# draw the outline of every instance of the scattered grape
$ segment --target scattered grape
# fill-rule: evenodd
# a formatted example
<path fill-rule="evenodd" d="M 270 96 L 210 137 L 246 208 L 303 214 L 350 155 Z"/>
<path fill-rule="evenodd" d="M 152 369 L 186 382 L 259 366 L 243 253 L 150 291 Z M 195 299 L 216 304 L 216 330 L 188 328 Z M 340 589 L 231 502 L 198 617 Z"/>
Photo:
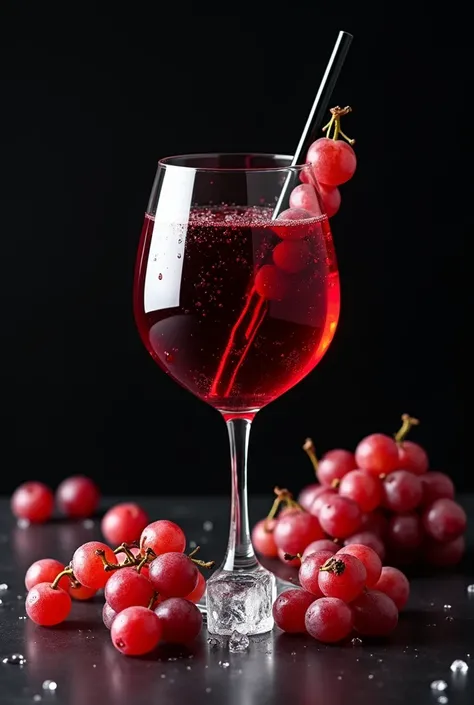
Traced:
<path fill-rule="evenodd" d="M 285 632 L 294 633 L 306 633 L 305 620 L 306 611 L 316 598 L 312 594 L 300 589 L 289 589 L 279 595 L 273 605 L 273 615 L 276 625 Z"/>
<path fill-rule="evenodd" d="M 55 559 L 45 558 L 34 562 L 28 569 L 25 575 L 25 585 L 27 590 L 31 590 L 36 585 L 43 582 L 52 583 L 58 574 L 64 570 L 64 565 Z M 67 575 L 66 575 L 60 579 L 59 586 L 67 592 L 70 586 L 70 581 Z"/>
<path fill-rule="evenodd" d="M 160 555 L 152 561 L 149 567 L 149 579 L 154 589 L 163 597 L 185 597 L 191 593 L 194 589 L 198 580 L 199 574 L 197 567 L 188 556 L 180 552 L 168 552 Z"/>
<path fill-rule="evenodd" d="M 301 566 L 299 570 L 299 581 L 303 589 L 317 597 L 322 597 L 323 593 L 319 585 L 319 576 L 321 567 L 335 554 L 331 551 L 317 551 L 319 552 L 312 553 L 301 562 Z"/>
<path fill-rule="evenodd" d="M 275 519 L 262 519 L 254 527 L 252 531 L 252 542 L 255 549 L 259 554 L 270 558 L 277 557 L 278 553 L 278 549 L 275 543 L 273 533 L 277 520 Z"/>
<path fill-rule="evenodd" d="M 465 532 L 467 523 L 467 517 L 463 508 L 458 504 L 452 500 L 447 498 L 442 498 L 437 500 L 427 507 L 422 517 L 423 525 L 427 534 L 437 541 L 443 542 L 452 541 L 460 536 Z"/>
<path fill-rule="evenodd" d="M 61 482 L 56 491 L 56 499 L 57 505 L 61 513 L 70 518 L 86 518 L 91 516 L 96 511 L 100 497 L 100 493 L 98 488 L 91 478 L 81 475 L 76 475 L 68 478 Z"/>
<path fill-rule="evenodd" d="M 337 551 L 339 547 L 337 543 L 329 539 L 320 539 L 310 543 L 303 552 L 301 560 L 304 561 L 305 558 L 312 554 L 320 551 L 324 551 L 329 552 L 333 554 Z"/>
<path fill-rule="evenodd" d="M 71 563 L 75 577 L 81 585 L 92 589 L 99 590 L 105 586 L 112 573 L 105 570 L 100 556 L 95 551 L 102 551 L 106 561 L 111 564 L 115 564 L 115 556 L 111 548 L 101 542 L 91 541 L 80 546 L 74 553 Z"/>
<path fill-rule="evenodd" d="M 350 499 L 336 495 L 328 499 L 321 508 L 319 515 L 319 521 L 323 530 L 331 536 L 343 539 L 353 534 L 359 529 L 361 521 L 361 511 L 358 505 Z"/>
<path fill-rule="evenodd" d="M 139 539 L 141 534 L 149 522 L 148 514 L 136 503 L 130 502 L 117 504 L 109 509 L 101 520 L 101 530 L 107 542 L 115 546 L 117 546 L 123 543 L 130 544 Z"/>
<path fill-rule="evenodd" d="M 143 531 L 140 538 L 140 548 L 143 554 L 148 547 L 157 555 L 168 552 L 183 552 L 186 546 L 186 539 L 184 533 L 180 527 L 172 521 L 166 520 L 158 520 L 148 525 Z"/>
<path fill-rule="evenodd" d="M 53 588 L 49 582 L 43 582 L 35 585 L 28 593 L 25 604 L 26 612 L 30 619 L 37 624 L 43 626 L 54 626 L 64 621 L 67 617 L 71 609 L 71 597 L 66 591 L 59 587 Z"/>
<path fill-rule="evenodd" d="M 397 568 L 389 566 L 383 566 L 380 577 L 374 587 L 375 590 L 383 592 L 391 598 L 399 611 L 404 608 L 408 600 L 410 592 L 410 586 L 407 577 Z"/>
<path fill-rule="evenodd" d="M 115 612 L 120 612 L 127 607 L 136 606 L 148 607 L 154 595 L 154 589 L 150 581 L 138 572 L 135 567 L 118 569 L 109 579 L 105 587 L 105 600 Z M 185 554 L 176 554 L 182 556 Z"/>
<path fill-rule="evenodd" d="M 162 628 L 160 620 L 157 616 L 154 611 L 141 606 L 133 606 L 127 608 L 118 614 L 114 619 L 111 626 L 111 640 L 115 647 L 123 654 L 136 656 L 146 654 L 152 651 L 159 643 L 162 633 Z"/>
<path fill-rule="evenodd" d="M 340 496 L 346 497 L 356 502 L 363 512 L 369 512 L 377 508 L 381 504 L 383 491 L 381 481 L 374 475 L 365 471 L 359 470 L 352 470 L 346 474 L 342 478 L 338 488 Z"/>
<path fill-rule="evenodd" d="M 163 631 L 162 636 L 163 640 L 168 643 L 187 644 L 194 640 L 200 632 L 202 627 L 202 617 L 201 613 L 194 603 L 186 599 L 176 597 L 167 599 L 160 603 L 155 610 Z"/>
<path fill-rule="evenodd" d="M 369 472 L 373 473 L 378 476 L 382 474 L 388 474 L 399 468 L 399 463 L 398 446 L 394 439 L 384 434 L 376 433 L 368 436 L 359 442 L 355 452 L 356 467 Z"/>
<path fill-rule="evenodd" d="M 346 638 L 352 630 L 353 626 L 353 617 L 351 609 L 343 600 L 333 597 L 324 597 L 316 600 L 308 607 L 305 618 L 305 624 L 307 632 L 313 637 L 319 641 L 325 643 L 333 643 L 338 642 Z"/>
<path fill-rule="evenodd" d="M 382 569 L 382 562 L 380 558 L 374 550 L 367 546 L 362 544 L 349 544 L 351 545 L 346 545 L 337 552 L 335 557 L 337 558 L 340 554 L 351 555 L 358 559 L 365 567 L 367 575 L 365 585 L 370 588 L 376 584 L 380 577 Z"/>
<path fill-rule="evenodd" d="M 374 637 L 385 636 L 392 632 L 396 628 L 398 621 L 398 611 L 396 606 L 392 599 L 383 592 L 376 590 L 369 590 L 361 594 L 351 605 L 354 619 L 354 629 L 362 635 Z"/>
<path fill-rule="evenodd" d="M 18 487 L 14 492 L 11 498 L 11 511 L 18 519 L 25 519 L 34 523 L 42 523 L 50 519 L 53 511 L 54 503 L 54 497 L 51 489 L 41 482 L 26 482 Z"/>
<path fill-rule="evenodd" d="M 350 602 L 360 595 L 365 586 L 367 578 L 366 568 L 359 559 L 351 555 L 342 553 L 338 553 L 327 561 L 325 565 L 320 568 L 319 577 L 319 586 L 323 594 L 328 597 L 338 597 L 346 602 Z"/>
<path fill-rule="evenodd" d="M 393 472 L 387 476 L 382 484 L 383 490 L 383 506 L 394 512 L 408 512 L 418 507 L 421 503 L 423 492 L 421 479 L 412 473 L 405 470 L 399 470 Z"/>

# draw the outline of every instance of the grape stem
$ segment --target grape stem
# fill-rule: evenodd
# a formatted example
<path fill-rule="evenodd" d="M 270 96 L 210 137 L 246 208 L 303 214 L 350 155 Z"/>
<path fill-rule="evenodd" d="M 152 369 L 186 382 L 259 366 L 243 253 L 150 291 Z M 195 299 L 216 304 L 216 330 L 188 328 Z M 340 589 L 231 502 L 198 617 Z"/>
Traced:
<path fill-rule="evenodd" d="M 355 140 L 350 138 L 342 132 L 340 125 L 342 117 L 353 111 L 349 105 L 343 108 L 336 106 L 330 109 L 331 117 L 330 121 L 322 128 L 328 138 L 330 138 L 330 134 L 332 127 L 334 130 L 332 138 L 335 142 L 340 136 L 346 140 L 351 145 L 355 144 Z"/>
<path fill-rule="evenodd" d="M 57 575 L 51 584 L 51 588 L 53 589 L 57 589 L 60 581 L 62 577 L 66 576 L 70 576 L 71 582 L 74 578 L 73 577 L 73 572 L 72 568 L 68 567 L 67 567 Z"/>
<path fill-rule="evenodd" d="M 298 553 L 293 555 L 294 554 L 285 553 L 284 555 L 284 559 L 288 561 L 295 560 L 293 559 L 299 558 L 301 561 L 302 557 L 302 554 Z"/>
<path fill-rule="evenodd" d="M 148 605 L 148 609 L 152 609 L 154 604 L 156 600 L 159 596 L 159 593 L 155 591 L 152 596 Z"/>
<path fill-rule="evenodd" d="M 121 552 L 125 553 L 126 557 L 125 563 L 132 565 L 137 565 L 137 559 L 131 551 L 129 544 L 123 543 L 113 550 L 116 555 Z"/>
<path fill-rule="evenodd" d="M 274 487 L 274 492 L 276 496 L 274 500 L 271 508 L 266 518 L 265 519 L 264 528 L 267 533 L 271 533 L 272 529 L 270 528 L 269 523 L 276 515 L 283 501 L 287 507 L 297 509 L 301 511 L 306 511 L 293 498 L 292 494 L 286 489 L 281 489 L 278 487 Z"/>
<path fill-rule="evenodd" d="M 398 431 L 394 436 L 395 441 L 400 445 L 405 439 L 408 433 L 413 426 L 419 425 L 420 421 L 406 413 L 401 416 L 402 421 L 402 425 Z"/>
<path fill-rule="evenodd" d="M 124 562 L 124 564 L 117 563 L 113 564 L 108 561 L 105 555 L 105 549 L 96 549 L 95 554 L 100 557 L 104 567 L 104 570 L 109 572 L 110 571 L 122 568 L 128 566 L 128 564 Z"/>
<path fill-rule="evenodd" d="M 200 548 L 200 546 L 196 546 L 188 555 L 188 557 L 192 558 L 194 556 L 199 552 Z"/>
<path fill-rule="evenodd" d="M 303 449 L 307 454 L 313 466 L 316 477 L 318 473 L 319 462 L 315 451 L 315 447 L 313 442 L 311 438 L 307 438 L 303 446 L 302 445 Z"/>
<path fill-rule="evenodd" d="M 335 557 L 331 557 L 320 567 L 320 571 L 332 572 L 336 575 L 341 575 L 345 569 L 345 565 L 344 561 L 340 559 L 336 559 Z"/>
<path fill-rule="evenodd" d="M 191 558 L 191 561 L 197 565 L 203 568 L 208 569 L 212 568 L 215 564 L 215 561 L 207 561 L 207 562 L 197 559 Z"/>

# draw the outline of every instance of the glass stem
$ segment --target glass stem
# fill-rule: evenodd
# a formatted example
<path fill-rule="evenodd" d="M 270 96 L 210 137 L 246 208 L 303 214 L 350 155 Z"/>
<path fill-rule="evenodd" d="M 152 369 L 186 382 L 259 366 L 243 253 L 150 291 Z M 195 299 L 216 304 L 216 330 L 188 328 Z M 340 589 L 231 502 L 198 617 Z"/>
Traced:
<path fill-rule="evenodd" d="M 222 569 L 228 571 L 253 569 L 258 565 L 252 544 L 250 534 L 248 511 L 247 476 L 247 470 L 248 448 L 251 423 L 248 419 L 237 418 L 227 420 L 231 457 L 231 478 L 232 484 L 230 532 L 227 550 Z"/>

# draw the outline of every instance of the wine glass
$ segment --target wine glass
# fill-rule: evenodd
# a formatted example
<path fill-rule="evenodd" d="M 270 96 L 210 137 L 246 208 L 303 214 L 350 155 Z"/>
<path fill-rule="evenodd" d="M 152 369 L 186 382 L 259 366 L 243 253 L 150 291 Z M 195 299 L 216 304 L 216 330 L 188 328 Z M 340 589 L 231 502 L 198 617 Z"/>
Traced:
<path fill-rule="evenodd" d="M 303 379 L 319 362 L 334 336 L 339 314 L 339 278 L 332 238 L 311 164 L 292 166 L 290 156 L 257 154 L 206 154 L 169 157 L 159 162 L 139 244 L 134 291 L 134 313 L 140 335 L 151 356 L 164 371 L 189 391 L 221 412 L 227 424 L 230 442 L 232 490 L 230 533 L 225 559 L 207 582 L 207 616 L 209 633 L 228 635 L 235 631 L 251 634 L 265 633 L 273 628 L 272 607 L 276 592 L 274 576 L 257 561 L 250 537 L 247 500 L 247 459 L 250 425 L 257 412 Z M 289 208 L 293 188 L 303 183 L 311 186 L 309 209 Z"/>

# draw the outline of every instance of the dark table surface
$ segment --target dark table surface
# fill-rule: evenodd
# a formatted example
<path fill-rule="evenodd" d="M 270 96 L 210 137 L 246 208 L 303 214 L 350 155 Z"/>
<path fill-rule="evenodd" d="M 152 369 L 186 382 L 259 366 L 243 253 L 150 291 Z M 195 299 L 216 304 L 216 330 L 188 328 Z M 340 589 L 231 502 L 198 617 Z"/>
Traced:
<path fill-rule="evenodd" d="M 362 645 L 323 646 L 307 637 L 291 637 L 276 629 L 270 634 L 253 638 L 247 653 L 229 653 L 225 639 L 216 646 L 209 646 L 205 629 L 193 648 L 172 650 L 163 648 L 148 658 L 126 658 L 116 651 L 101 620 L 102 600 L 74 604 L 69 621 L 55 628 L 40 628 L 25 618 L 23 577 L 27 568 L 35 559 L 53 556 L 67 563 L 78 544 L 100 537 L 100 520 L 81 522 L 54 521 L 44 526 L 19 528 L 11 517 L 7 500 L 0 500 L 0 581 L 10 587 L 0 593 L 0 658 L 21 652 L 27 661 L 21 666 L 0 663 L 0 705 L 17 705 L 36 702 L 46 705 L 98 705 L 104 703 L 134 705 L 164 704 L 287 705 L 291 702 L 306 705 L 422 705 L 474 703 L 474 595 L 468 595 L 467 586 L 474 582 L 474 528 L 471 520 L 468 557 L 456 572 L 414 576 L 410 601 L 392 638 L 374 643 L 365 639 Z M 154 518 L 170 518 L 182 524 L 190 541 L 200 543 L 202 558 L 220 560 L 227 540 L 229 500 L 216 498 L 138 499 Z M 268 499 L 253 498 L 250 511 L 254 522 L 268 510 Z M 449 668 L 454 659 L 462 659 L 470 666 L 467 675 L 453 674 Z M 447 681 L 445 692 L 434 692 L 429 685 L 436 679 Z M 56 692 L 45 692 L 41 685 L 48 679 L 57 682 Z M 461 501 L 474 518 L 474 495 Z M 203 522 L 212 522 L 212 530 L 205 530 Z M 110 498 L 105 507 L 119 499 Z"/>

